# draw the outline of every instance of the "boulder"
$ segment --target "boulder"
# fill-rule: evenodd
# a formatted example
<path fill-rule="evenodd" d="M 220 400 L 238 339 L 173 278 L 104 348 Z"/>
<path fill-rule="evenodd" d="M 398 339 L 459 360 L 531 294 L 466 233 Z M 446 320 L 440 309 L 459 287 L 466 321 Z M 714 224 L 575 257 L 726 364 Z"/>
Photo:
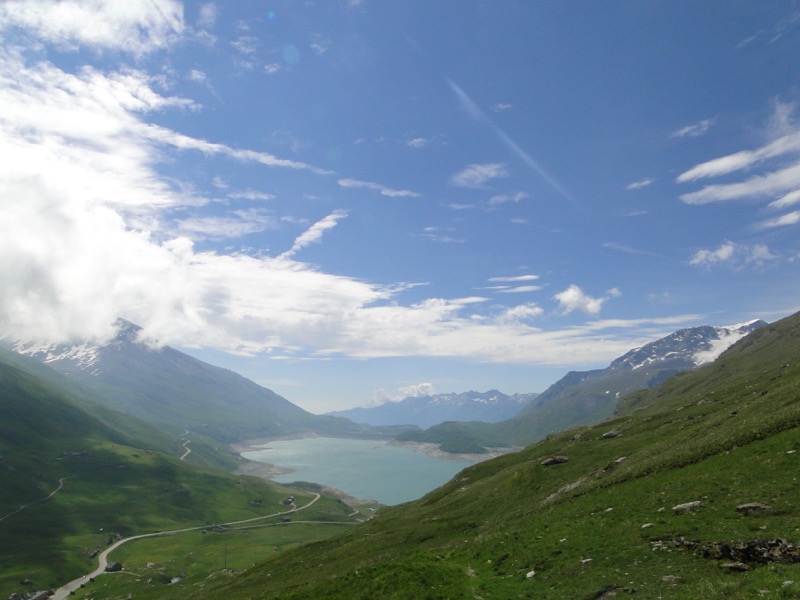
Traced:
<path fill-rule="evenodd" d="M 541 462 L 541 466 L 549 466 L 566 463 L 568 461 L 568 457 L 561 455 L 555 455 L 548 458 Z"/>

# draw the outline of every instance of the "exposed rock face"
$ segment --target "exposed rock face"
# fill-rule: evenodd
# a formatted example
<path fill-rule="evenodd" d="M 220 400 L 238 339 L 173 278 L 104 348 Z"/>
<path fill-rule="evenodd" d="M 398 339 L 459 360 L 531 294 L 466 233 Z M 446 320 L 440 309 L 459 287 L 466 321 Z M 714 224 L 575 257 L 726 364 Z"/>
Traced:
<path fill-rule="evenodd" d="M 675 547 L 691 550 L 704 558 L 732 561 L 721 566 L 734 570 L 742 570 L 733 565 L 740 564 L 748 565 L 755 564 L 766 564 L 772 562 L 779 562 L 800 563 L 800 548 L 784 539 L 741 541 L 731 543 L 725 542 L 717 542 L 709 544 L 700 544 L 699 542 L 679 537 L 671 541 Z"/>

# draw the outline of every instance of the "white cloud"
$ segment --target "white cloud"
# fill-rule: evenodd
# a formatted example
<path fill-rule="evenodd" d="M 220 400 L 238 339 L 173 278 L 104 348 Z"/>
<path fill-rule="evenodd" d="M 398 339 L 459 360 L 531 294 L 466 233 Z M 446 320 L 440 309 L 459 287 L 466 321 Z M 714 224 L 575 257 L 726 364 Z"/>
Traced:
<path fill-rule="evenodd" d="M 700 250 L 694 254 L 690 260 L 690 264 L 698 266 L 708 266 L 731 260 L 733 257 L 736 245 L 729 241 L 725 241 L 720 247 L 715 250 Z"/>
<path fill-rule="evenodd" d="M 295 239 L 291 249 L 282 254 L 280 258 L 287 259 L 292 257 L 300 250 L 313 243 L 318 243 L 321 239 L 324 232 L 335 227 L 339 221 L 347 216 L 347 211 L 337 210 L 315 223 L 308 229 Z"/>
<path fill-rule="evenodd" d="M 489 181 L 493 179 L 507 177 L 508 173 L 506 166 L 500 163 L 486 163 L 484 164 L 471 164 L 452 176 L 450 182 L 453 186 L 468 188 L 481 188 Z"/>
<path fill-rule="evenodd" d="M 533 303 L 524 304 L 509 308 L 502 313 L 499 319 L 502 322 L 517 322 L 524 321 L 541 316 L 545 312 L 542 308 Z"/>
<path fill-rule="evenodd" d="M 282 70 L 282 66 L 278 63 L 270 63 L 264 66 L 265 72 L 269 75 L 274 75 L 278 73 Z"/>
<path fill-rule="evenodd" d="M 426 138 L 421 137 L 417 137 L 410 140 L 405 144 L 408 146 L 417 149 L 422 148 L 429 144 L 430 140 Z"/>
<path fill-rule="evenodd" d="M 690 265 L 709 268 L 719 265 L 726 265 L 735 269 L 753 266 L 759 267 L 764 265 L 767 261 L 771 261 L 776 259 L 767 246 L 763 244 L 747 245 L 726 241 L 714 250 L 699 250 L 690 258 Z"/>
<path fill-rule="evenodd" d="M 492 111 L 495 112 L 503 112 L 511 108 L 512 108 L 513 105 L 508 103 L 497 103 L 492 106 Z"/>
<path fill-rule="evenodd" d="M 5 0 L 0 6 L 0 31 L 13 27 L 22 27 L 43 41 L 69 49 L 75 49 L 82 46 L 98 49 L 122 50 L 138 56 L 167 47 L 176 41 L 184 33 L 183 4 L 175 0 L 151 0 L 147 2 L 118 2 L 103 0 Z"/>
<path fill-rule="evenodd" d="M 638 190 L 650 186 L 655 180 L 651 178 L 646 178 L 641 180 L 628 184 L 625 189 L 633 191 L 634 190 Z"/>
<path fill-rule="evenodd" d="M 554 299 L 560 304 L 563 314 L 568 314 L 576 310 L 583 312 L 588 315 L 594 316 L 600 313 L 602 305 L 608 298 L 594 298 L 584 293 L 581 288 L 573 284 L 563 291 L 555 295 Z"/>
<path fill-rule="evenodd" d="M 255 211 L 227 214 L 231 221 L 211 221 L 205 208 L 211 201 L 192 192 L 192 186 L 163 174 L 177 159 L 199 163 L 214 176 L 213 158 L 220 158 L 319 175 L 330 173 L 306 164 L 194 137 L 151 124 L 146 118 L 156 111 L 195 110 L 192 101 L 155 92 L 153 78 L 138 70 L 107 72 L 88 67 L 71 74 L 43 60 L 30 64 L 8 47 L 0 50 L 0 193 L 3 208 L 0 238 L 0 331 L 12 337 L 56 341 L 113 336 L 112 323 L 120 316 L 143 325 L 147 335 L 173 345 L 214 348 L 235 353 L 271 352 L 300 358 L 405 356 L 456 357 L 497 362 L 570 365 L 609 360 L 663 332 L 665 320 L 597 322 L 556 331 L 543 331 L 523 321 L 539 312 L 532 305 L 510 312 L 518 318 L 510 323 L 479 317 L 487 297 L 431 298 L 403 306 L 401 292 L 412 284 L 382 284 L 327 273 L 291 258 L 301 249 L 317 241 L 346 215 L 340 211 L 327 215 L 298 237 L 289 252 L 278 258 L 202 250 L 189 237 L 215 234 L 238 235 L 247 227 L 271 225 L 267 213 Z M 140 53 L 166 43 L 162 16 L 141 26 L 131 42 L 123 36 L 102 42 Z M 175 7 L 176 3 L 108 2 L 100 12 L 143 11 L 143 7 Z M 340 180 L 391 195 L 416 195 L 367 182 Z M 51 36 L 63 43 L 87 43 L 74 31 Z M 183 234 L 174 230 L 175 214 L 192 214 L 182 220 Z M 218 175 L 210 181 L 219 189 L 231 189 Z M 38 6 L 48 10 L 60 3 L 41 1 Z M 43 19 L 29 28 L 45 31 Z M 5 2 L 1 10 L 22 4 Z M 11 25 L 25 26 L 19 19 Z"/>
<path fill-rule="evenodd" d="M 421 383 L 419 384 L 402 387 L 398 389 L 401 398 L 430 396 L 436 394 L 436 391 L 434 385 L 430 383 Z"/>
<path fill-rule="evenodd" d="M 708 132 L 710 128 L 714 125 L 716 119 L 705 119 L 696 123 L 681 128 L 672 133 L 670 137 L 698 137 L 703 135 Z"/>
<path fill-rule="evenodd" d="M 378 183 L 370 182 L 346 178 L 338 179 L 338 183 L 341 187 L 350 188 L 370 189 L 377 191 L 382 195 L 390 197 L 418 197 L 421 195 L 413 191 L 392 189 Z"/>

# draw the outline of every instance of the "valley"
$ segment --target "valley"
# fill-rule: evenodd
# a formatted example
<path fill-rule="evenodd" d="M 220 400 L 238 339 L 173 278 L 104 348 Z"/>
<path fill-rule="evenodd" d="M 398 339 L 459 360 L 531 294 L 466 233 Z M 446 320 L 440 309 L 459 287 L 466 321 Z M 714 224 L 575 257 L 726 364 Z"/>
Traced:
<path fill-rule="evenodd" d="M 67 369 L 61 375 L 31 358 L 4 351 L 0 372 L 3 395 L 3 501 L 0 522 L 0 551 L 9 569 L 0 579 L 1 591 L 20 595 L 37 589 L 58 590 L 54 597 L 230 598 L 350 597 L 356 588 L 369 597 L 383 597 L 392 589 L 411 599 L 435 590 L 434 597 L 504 598 L 533 592 L 538 597 L 578 597 L 591 589 L 704 598 L 692 582 L 706 581 L 712 597 L 730 589 L 731 577 L 718 562 L 698 562 L 691 549 L 768 542 L 761 531 L 790 545 L 771 574 L 794 573 L 793 552 L 800 526 L 789 498 L 799 491 L 797 477 L 781 479 L 779 473 L 794 473 L 799 448 L 798 369 L 783 357 L 799 355 L 800 315 L 775 324 L 757 326 L 712 363 L 665 379 L 649 389 L 616 393 L 613 413 L 605 421 L 592 412 L 575 413 L 586 422 L 511 453 L 481 451 L 460 464 L 433 442 L 386 442 L 406 435 L 399 426 L 380 427 L 343 423 L 334 439 L 325 437 L 336 417 L 304 421 L 303 435 L 228 446 L 225 422 L 198 432 L 167 423 L 162 428 L 119 413 L 102 401 L 113 379 L 94 389 Z M 612 364 L 610 377 L 571 375 L 531 401 L 530 407 L 576 381 L 609 388 L 626 356 Z M 747 560 L 737 585 L 778 585 Z M 419 461 L 434 461 L 450 469 L 426 484 Z M 378 486 L 387 497 L 346 482 L 353 475 Z M 117 361 L 117 365 L 141 365 L 171 350 L 148 350 L 147 359 Z M 735 507 L 749 503 L 764 504 L 766 513 L 743 514 Z M 671 558 L 671 572 L 657 576 L 661 551 Z M 367 457 L 390 454 L 394 458 L 369 469 Z M 122 563 L 122 571 L 105 575 L 104 559 Z M 179 369 L 160 381 L 180 381 L 181 361 L 168 360 Z M 652 377 L 660 362 L 649 353 L 648 370 L 643 376 Z M 309 561 L 320 561 L 311 579 L 301 567 Z M 189 373 L 218 373 L 196 362 Z M 141 353 L 132 339 L 115 346 Z M 676 345 L 664 351 L 674 369 Z M 400 469 L 400 456 L 412 461 L 408 473 Z M 612 575 L 625 563 L 627 580 Z"/>

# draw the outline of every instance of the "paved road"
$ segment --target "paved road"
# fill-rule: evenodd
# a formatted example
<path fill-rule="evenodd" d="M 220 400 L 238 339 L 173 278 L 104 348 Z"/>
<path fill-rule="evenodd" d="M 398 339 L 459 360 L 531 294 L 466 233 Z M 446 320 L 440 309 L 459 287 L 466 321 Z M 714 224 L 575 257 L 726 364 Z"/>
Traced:
<path fill-rule="evenodd" d="M 208 528 L 208 524 L 180 529 L 136 535 L 118 541 L 104 550 L 98 557 L 99 561 L 98 567 L 90 573 L 72 581 L 59 588 L 50 596 L 50 600 L 66 600 L 72 592 L 87 584 L 93 578 L 105 574 L 105 569 L 108 563 L 108 557 L 110 553 L 123 544 L 138 539 L 176 534 Z M 219 524 L 223 526 L 229 526 L 243 524 L 275 517 L 292 513 L 308 508 L 320 499 L 320 494 L 315 494 L 313 499 L 307 504 L 299 507 L 295 506 L 289 510 L 259 517 Z"/>

